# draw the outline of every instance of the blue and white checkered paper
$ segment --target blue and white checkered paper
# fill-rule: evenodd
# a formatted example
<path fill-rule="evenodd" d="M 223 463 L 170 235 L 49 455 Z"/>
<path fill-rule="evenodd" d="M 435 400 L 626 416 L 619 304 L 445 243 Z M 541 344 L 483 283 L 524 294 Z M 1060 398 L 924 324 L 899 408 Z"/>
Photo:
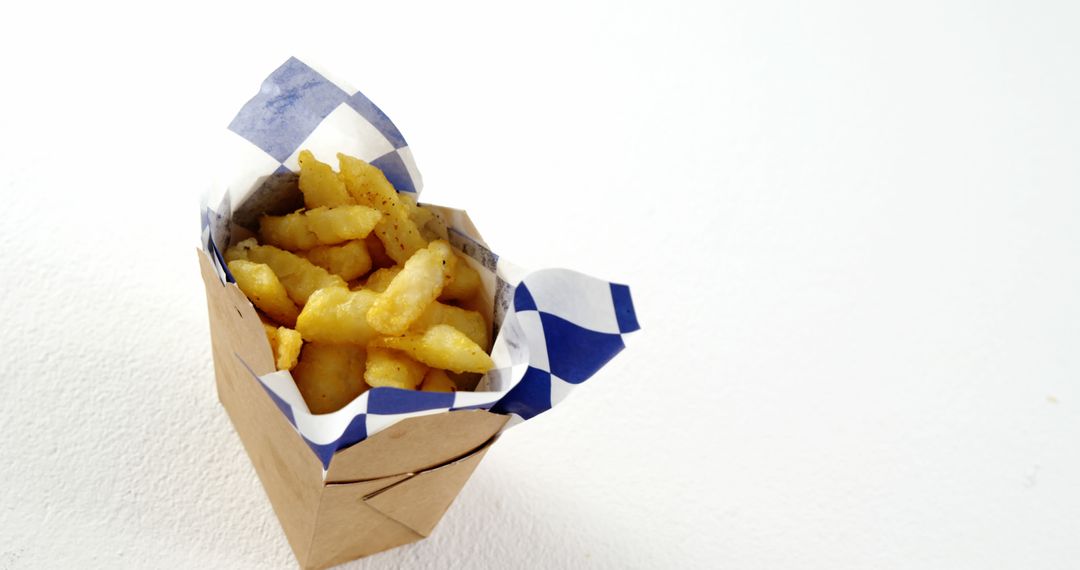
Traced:
<path fill-rule="evenodd" d="M 508 426 L 540 414 L 564 399 L 572 388 L 590 378 L 624 347 L 624 335 L 639 329 L 628 287 L 559 268 L 527 272 L 499 258 L 470 228 L 461 212 L 444 209 L 452 244 L 464 253 L 480 274 L 492 302 L 491 313 L 497 333 L 491 354 L 497 367 L 483 377 L 476 391 L 449 393 L 420 392 L 383 387 L 370 389 L 337 412 L 315 416 L 309 411 L 288 370 L 256 378 L 327 468 L 334 453 L 409 417 L 466 409 L 484 409 L 513 416 Z M 270 175 L 296 170 L 299 151 L 309 148 L 319 159 L 330 162 L 337 152 L 357 156 L 381 168 L 399 192 L 420 193 L 422 182 L 404 137 L 384 113 L 365 96 L 334 81 L 292 57 L 265 79 L 259 91 L 231 121 L 223 154 L 229 169 L 204 202 L 202 213 L 202 245 L 223 279 L 232 281 L 220 255 L 229 242 L 229 220 L 233 211 Z"/>

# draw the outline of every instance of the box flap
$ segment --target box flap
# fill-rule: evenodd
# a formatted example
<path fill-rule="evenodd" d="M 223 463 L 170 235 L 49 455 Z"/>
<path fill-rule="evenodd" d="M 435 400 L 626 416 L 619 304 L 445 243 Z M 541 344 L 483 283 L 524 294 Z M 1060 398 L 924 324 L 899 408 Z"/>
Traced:
<path fill-rule="evenodd" d="M 311 546 L 302 554 L 296 553 L 302 567 L 307 569 L 324 568 L 422 539 L 423 535 L 370 507 L 364 500 L 365 495 L 407 477 L 403 475 L 389 479 L 345 485 L 332 485 L 324 487 L 316 521 L 311 538 Z"/>
<path fill-rule="evenodd" d="M 497 433 L 508 420 L 508 416 L 494 414 L 481 410 L 461 410 L 407 419 L 397 423 L 353 446 L 338 452 L 331 461 L 326 478 L 327 483 L 370 480 L 405 473 L 417 473 L 463 456 L 480 447 Z"/>
<path fill-rule="evenodd" d="M 321 464 L 251 372 L 263 373 L 274 370 L 270 348 L 255 310 L 234 284 L 221 282 L 204 252 L 198 252 L 207 298 L 218 395 L 259 477 L 290 544 L 299 559 L 304 559 L 309 552 L 318 506 L 323 488 Z"/>
<path fill-rule="evenodd" d="M 488 450 L 490 444 L 463 459 L 435 469 L 423 472 L 364 499 L 366 504 L 424 536 L 428 536 L 447 510 Z"/>

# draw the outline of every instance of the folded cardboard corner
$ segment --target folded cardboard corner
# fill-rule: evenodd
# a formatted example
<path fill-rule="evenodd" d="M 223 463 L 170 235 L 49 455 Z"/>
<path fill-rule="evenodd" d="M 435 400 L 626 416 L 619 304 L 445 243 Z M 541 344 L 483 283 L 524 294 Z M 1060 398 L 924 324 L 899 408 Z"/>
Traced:
<path fill-rule="evenodd" d="M 447 412 L 403 420 L 334 455 L 325 474 L 318 458 L 252 374 L 261 375 L 275 371 L 270 348 L 255 308 L 233 283 L 222 283 L 205 252 L 198 252 L 207 298 L 218 395 L 253 464 L 301 568 L 324 568 L 422 539 L 429 535 L 476 468 L 508 418 L 480 410 Z"/>

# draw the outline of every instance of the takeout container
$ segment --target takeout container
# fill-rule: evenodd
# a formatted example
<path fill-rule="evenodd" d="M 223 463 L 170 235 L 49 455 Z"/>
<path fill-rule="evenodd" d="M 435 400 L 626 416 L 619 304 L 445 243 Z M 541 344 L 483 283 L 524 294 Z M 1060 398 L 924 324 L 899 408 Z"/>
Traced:
<path fill-rule="evenodd" d="M 301 568 L 323 568 L 422 539 L 433 530 L 508 420 L 508 416 L 477 410 L 453 411 L 403 420 L 357 444 L 335 453 L 325 477 L 322 464 L 255 377 L 275 371 L 270 347 L 255 309 L 234 283 L 221 283 L 206 255 L 198 253 L 206 291 L 218 396 L 253 464 Z"/>
<path fill-rule="evenodd" d="M 250 233 L 260 213 L 285 214 L 303 205 L 294 173 L 299 149 L 310 148 L 324 159 L 335 151 L 357 156 L 380 168 L 399 192 L 418 196 L 422 183 L 407 143 L 392 122 L 364 95 L 334 81 L 292 57 L 272 73 L 234 119 L 219 155 L 225 159 L 226 173 L 202 203 L 202 247 L 198 255 L 207 298 L 217 394 L 250 457 L 301 568 L 324 568 L 428 537 L 502 430 L 538 415 L 556 405 L 624 348 L 624 336 L 639 329 L 628 287 L 564 269 L 521 270 L 490 250 L 465 212 L 434 206 L 450 230 L 449 241 L 480 274 L 485 303 L 479 308 L 493 326 L 492 369 L 473 390 L 442 394 L 374 387 L 333 414 L 311 415 L 288 371 L 276 372 L 270 347 L 257 312 L 230 277 L 221 252 Z"/>

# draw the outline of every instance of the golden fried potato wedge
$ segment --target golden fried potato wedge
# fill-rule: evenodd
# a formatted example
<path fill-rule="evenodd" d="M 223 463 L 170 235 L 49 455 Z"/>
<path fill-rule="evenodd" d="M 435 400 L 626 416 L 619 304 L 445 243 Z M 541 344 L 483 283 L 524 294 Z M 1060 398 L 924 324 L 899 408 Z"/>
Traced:
<path fill-rule="evenodd" d="M 346 288 L 346 283 L 341 277 L 331 274 L 324 269 L 293 253 L 272 246 L 248 244 L 243 250 L 250 261 L 267 264 L 273 271 L 287 291 L 289 297 L 299 306 L 303 306 L 307 301 L 309 296 L 318 289 L 330 287 Z"/>
<path fill-rule="evenodd" d="M 424 248 L 427 242 L 409 218 L 395 219 L 385 215 L 383 220 L 376 225 L 373 232 L 383 244 L 385 252 L 396 263 L 400 264 L 405 262 L 417 251 Z"/>
<path fill-rule="evenodd" d="M 419 363 L 400 351 L 377 347 L 369 347 L 367 351 L 367 359 L 364 377 L 367 384 L 372 387 L 392 387 L 411 390 L 416 389 L 423 379 L 428 369 L 426 365 Z"/>
<path fill-rule="evenodd" d="M 354 203 L 346 189 L 344 183 L 330 165 L 318 161 L 310 151 L 304 150 L 299 153 L 299 187 L 304 197 L 305 206 L 310 209 L 321 207 L 335 207 Z"/>
<path fill-rule="evenodd" d="M 361 159 L 338 153 L 340 176 L 348 192 L 356 204 L 366 205 L 386 213 L 393 213 L 406 218 L 408 214 L 407 207 L 401 203 L 397 192 L 381 170 Z"/>
<path fill-rule="evenodd" d="M 305 250 L 321 244 L 318 238 L 310 229 L 308 220 L 303 210 L 282 216 L 271 216 L 265 215 L 260 217 L 259 239 L 262 243 L 292 251 Z"/>
<path fill-rule="evenodd" d="M 381 337 L 371 342 L 368 347 L 383 347 L 401 350 L 417 360 L 431 367 L 443 369 L 459 373 L 464 372 L 484 373 L 494 367 L 492 359 L 474 342 L 462 332 L 449 325 L 435 325 L 421 334 Z"/>
<path fill-rule="evenodd" d="M 367 315 L 367 319 L 373 328 L 381 333 L 390 335 L 404 333 L 409 327 L 438 296 L 441 291 L 447 275 L 452 271 L 456 259 L 448 243 L 444 241 L 431 242 L 427 248 L 419 250 L 407 261 L 402 269 L 391 281 L 384 292 L 380 293 Z"/>
<path fill-rule="evenodd" d="M 366 356 L 363 348 L 358 346 L 314 343 L 306 343 L 300 361 L 292 371 L 292 375 L 310 411 L 314 414 L 323 414 L 337 411 L 369 388 L 363 379 L 364 375 Z"/>
<path fill-rule="evenodd" d="M 378 210 L 360 205 L 350 205 L 331 208 L 315 208 L 306 212 L 311 231 L 315 233 L 321 243 L 330 245 L 350 240 L 362 239 L 369 235 L 382 218 Z"/>
<path fill-rule="evenodd" d="M 241 259 L 235 259 L 227 264 L 238 286 L 248 299 L 260 310 L 276 321 L 291 327 L 295 325 L 296 319 L 300 310 L 289 296 L 285 288 L 269 265 Z"/>
<path fill-rule="evenodd" d="M 353 240 L 340 245 L 330 246 L 319 246 L 301 253 L 306 259 L 347 281 L 351 281 L 365 275 L 371 268 L 372 261 L 364 240 Z"/>
<path fill-rule="evenodd" d="M 453 270 L 445 283 L 439 298 L 443 300 L 466 300 L 472 297 L 480 290 L 481 282 L 479 274 L 461 255 L 455 254 L 457 261 L 453 266 Z"/>
<path fill-rule="evenodd" d="M 321 245 L 335 245 L 346 241 L 366 238 L 383 217 L 376 209 L 358 205 L 347 205 L 330 208 L 323 207 L 295 212 L 284 216 L 261 216 L 259 237 L 263 243 L 294 251 L 306 250 Z"/>
<path fill-rule="evenodd" d="M 394 266 L 377 270 L 370 275 L 365 282 L 364 287 L 372 291 L 380 293 L 384 292 L 393 279 L 401 270 L 401 266 Z"/>
<path fill-rule="evenodd" d="M 387 255 L 397 263 L 403 263 L 418 250 L 426 246 L 427 242 L 421 235 L 419 229 L 409 216 L 409 208 L 401 200 L 393 187 L 379 169 L 359 159 L 338 154 L 340 173 L 348 191 L 356 203 L 374 208 L 383 213 L 383 219 L 374 227 L 374 232 L 383 244 Z"/>
<path fill-rule="evenodd" d="M 300 335 L 297 331 L 283 326 L 278 327 L 264 321 L 263 326 L 271 347 L 277 370 L 290 370 L 296 366 L 303 343 Z"/>
<path fill-rule="evenodd" d="M 479 346 L 486 351 L 489 347 L 489 331 L 485 318 L 479 312 L 465 309 L 445 304 L 435 301 L 429 305 L 421 315 L 410 327 L 410 332 L 421 333 L 433 326 L 441 324 L 450 325 L 464 333 Z"/>
<path fill-rule="evenodd" d="M 291 370 L 297 365 L 303 342 L 300 333 L 292 329 L 282 326 L 277 330 L 277 349 L 275 353 L 275 358 L 278 370 Z"/>
<path fill-rule="evenodd" d="M 227 264 L 228 263 L 237 260 L 248 260 L 248 253 L 251 248 L 258 245 L 256 238 L 249 238 L 239 242 L 233 246 L 226 249 L 223 256 Z"/>
<path fill-rule="evenodd" d="M 453 392 L 457 391 L 457 387 L 453 381 L 449 377 L 445 371 L 431 367 L 425 375 L 422 383 L 419 388 L 421 391 L 434 392 Z"/>
<path fill-rule="evenodd" d="M 306 341 L 333 343 L 347 343 L 365 345 L 377 335 L 377 331 L 371 327 L 365 317 L 379 294 L 365 290 L 351 291 L 343 287 L 330 287 L 316 291 L 309 299 L 297 318 L 296 329 Z"/>

